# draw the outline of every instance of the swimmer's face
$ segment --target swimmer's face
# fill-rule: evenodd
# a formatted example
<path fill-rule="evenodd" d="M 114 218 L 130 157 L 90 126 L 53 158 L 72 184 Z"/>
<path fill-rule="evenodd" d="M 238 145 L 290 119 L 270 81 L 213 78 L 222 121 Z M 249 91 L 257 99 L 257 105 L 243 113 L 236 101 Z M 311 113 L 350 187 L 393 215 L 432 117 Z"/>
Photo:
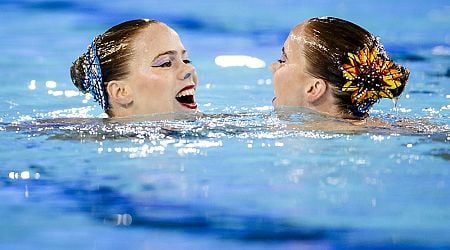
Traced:
<path fill-rule="evenodd" d="M 303 42 L 302 31 L 303 25 L 301 24 L 291 31 L 283 46 L 281 57 L 280 59 L 271 64 L 270 69 L 273 75 L 273 79 L 275 96 L 273 100 L 273 107 L 280 107 L 285 106 L 294 107 L 309 107 L 307 100 L 308 88 L 308 84 L 315 80 L 315 78 L 306 72 L 307 62 L 303 54 Z"/>
<path fill-rule="evenodd" d="M 197 83 L 197 75 L 194 66 L 191 64 L 186 51 L 178 35 L 173 29 L 162 23 L 156 23 L 150 25 L 137 34 L 132 44 L 133 56 L 129 63 L 130 72 L 127 78 L 127 82 L 131 88 L 132 96 L 132 111 L 133 115 L 139 115 L 161 113 L 168 113 L 183 110 L 197 110 L 197 105 L 195 99 L 195 95 Z"/>

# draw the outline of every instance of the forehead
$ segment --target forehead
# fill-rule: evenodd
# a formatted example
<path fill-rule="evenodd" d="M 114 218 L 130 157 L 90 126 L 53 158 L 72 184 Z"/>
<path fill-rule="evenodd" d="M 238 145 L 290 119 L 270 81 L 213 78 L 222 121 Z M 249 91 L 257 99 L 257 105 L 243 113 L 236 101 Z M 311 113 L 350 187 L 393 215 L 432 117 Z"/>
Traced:
<path fill-rule="evenodd" d="M 286 53 L 291 52 L 297 52 L 302 49 L 302 47 L 306 40 L 305 39 L 303 34 L 304 24 L 303 22 L 292 29 L 289 35 L 284 44 L 285 49 Z"/>
<path fill-rule="evenodd" d="M 166 25 L 161 23 L 154 23 L 143 29 L 135 38 L 133 42 L 133 46 L 135 51 L 135 55 L 138 56 L 142 53 L 145 53 L 146 55 L 155 56 L 161 53 L 172 50 L 179 51 L 181 52 L 184 48 L 178 35 L 175 31 Z"/>

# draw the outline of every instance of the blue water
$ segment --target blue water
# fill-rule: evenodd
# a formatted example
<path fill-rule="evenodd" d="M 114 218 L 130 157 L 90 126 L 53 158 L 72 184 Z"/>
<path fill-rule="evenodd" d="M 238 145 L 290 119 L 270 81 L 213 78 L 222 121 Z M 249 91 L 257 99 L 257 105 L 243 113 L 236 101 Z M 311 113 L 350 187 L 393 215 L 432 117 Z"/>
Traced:
<path fill-rule="evenodd" d="M 351 249 L 450 249 L 450 150 L 449 146 L 450 72 L 450 3 L 446 1 L 317 1 L 313 4 L 309 1 L 118 1 L 5 1 L 0 2 L 0 27 L 2 55 L 0 59 L 0 218 L 0 249 Z M 381 37 L 388 52 L 411 71 L 409 84 L 396 106 L 390 101 L 383 101 L 375 106 L 371 116 L 394 123 L 404 118 L 415 121 L 408 130 L 367 129 L 362 131 L 326 131 L 306 129 L 294 129 L 290 126 L 312 118 L 308 114 L 298 113 L 281 116 L 273 111 L 271 104 L 273 94 L 271 76 L 267 68 L 222 67 L 214 62 L 219 55 L 245 55 L 258 58 L 267 64 L 279 58 L 281 46 L 290 29 L 306 18 L 324 15 L 336 16 L 356 22 Z M 197 98 L 200 108 L 207 116 L 198 119 L 120 122 L 103 120 L 100 108 L 77 92 L 70 81 L 68 68 L 95 35 L 120 22 L 136 18 L 153 18 L 166 22 L 178 31 L 200 76 Z M 69 120 L 75 117 L 86 120 Z"/>

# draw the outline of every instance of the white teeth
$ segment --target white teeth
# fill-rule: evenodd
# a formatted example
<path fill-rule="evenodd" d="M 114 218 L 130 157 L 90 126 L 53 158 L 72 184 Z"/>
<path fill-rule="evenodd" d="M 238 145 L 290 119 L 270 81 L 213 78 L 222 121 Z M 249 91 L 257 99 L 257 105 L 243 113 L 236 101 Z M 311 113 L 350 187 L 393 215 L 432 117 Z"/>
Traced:
<path fill-rule="evenodd" d="M 195 95 L 195 89 L 193 88 L 179 92 L 176 96 L 177 97 L 179 97 L 191 95 Z"/>

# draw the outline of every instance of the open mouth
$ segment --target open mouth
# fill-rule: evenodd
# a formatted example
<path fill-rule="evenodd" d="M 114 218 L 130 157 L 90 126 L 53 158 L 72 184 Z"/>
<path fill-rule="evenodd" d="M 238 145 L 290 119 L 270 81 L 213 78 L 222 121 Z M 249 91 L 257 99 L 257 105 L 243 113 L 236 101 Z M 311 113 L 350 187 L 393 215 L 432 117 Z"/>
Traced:
<path fill-rule="evenodd" d="M 175 97 L 175 98 L 181 105 L 190 109 L 196 109 L 197 107 L 197 105 L 194 98 L 195 92 L 195 86 L 193 85 L 183 88 L 181 91 L 179 91 Z"/>

